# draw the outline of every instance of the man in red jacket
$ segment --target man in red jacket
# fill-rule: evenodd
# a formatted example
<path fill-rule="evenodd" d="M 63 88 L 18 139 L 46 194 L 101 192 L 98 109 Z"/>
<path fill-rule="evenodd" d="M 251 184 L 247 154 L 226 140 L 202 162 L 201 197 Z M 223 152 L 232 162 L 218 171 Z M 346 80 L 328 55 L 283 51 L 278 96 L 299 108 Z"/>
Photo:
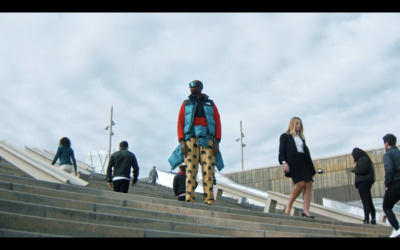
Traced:
<path fill-rule="evenodd" d="M 204 203 L 211 205 L 215 204 L 214 203 L 213 185 L 214 181 L 214 171 L 216 164 L 215 156 L 219 153 L 219 145 L 221 138 L 221 124 L 219 112 L 214 102 L 206 95 L 202 93 L 203 86 L 202 82 L 198 80 L 193 80 L 189 85 L 191 94 L 188 99 L 183 102 L 179 112 L 177 129 L 181 150 L 184 156 L 184 162 L 187 167 L 186 176 L 187 174 L 186 185 L 186 202 L 194 202 L 194 191 L 196 184 L 196 180 L 198 168 L 198 164 L 200 163 L 202 171 L 204 198 Z"/>

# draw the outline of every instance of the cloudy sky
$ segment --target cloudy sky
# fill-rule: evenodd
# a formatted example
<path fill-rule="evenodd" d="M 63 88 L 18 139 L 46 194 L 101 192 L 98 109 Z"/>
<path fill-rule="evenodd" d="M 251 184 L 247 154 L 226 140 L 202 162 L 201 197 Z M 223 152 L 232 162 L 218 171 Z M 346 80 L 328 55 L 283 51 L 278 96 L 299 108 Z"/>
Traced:
<path fill-rule="evenodd" d="M 222 128 L 222 141 L 220 147 L 226 165 L 222 174 L 241 170 L 240 144 L 236 140 L 240 135 L 240 123 L 242 119 L 244 138 L 244 170 L 277 165 L 279 137 L 287 128 L 291 116 L 302 117 L 307 142 L 313 158 L 327 157 L 351 152 L 354 147 L 369 149 L 383 147 L 382 136 L 390 132 L 400 137 L 400 42 L 400 13 L 0 13 L 0 108 L 1 120 L 0 139 L 7 141 L 22 149 L 25 145 L 55 151 L 62 136 L 70 137 L 77 158 L 84 161 L 89 151 L 108 148 L 108 132 L 104 129 L 109 123 L 111 105 L 114 109 L 114 132 L 112 148 L 117 150 L 119 141 L 127 140 L 138 159 L 142 177 L 146 177 L 153 164 L 162 170 L 169 171 L 168 157 L 178 144 L 176 130 L 178 112 L 182 102 L 189 94 L 188 83 L 196 78 L 204 83 L 204 92 L 214 100 L 221 114 Z"/>

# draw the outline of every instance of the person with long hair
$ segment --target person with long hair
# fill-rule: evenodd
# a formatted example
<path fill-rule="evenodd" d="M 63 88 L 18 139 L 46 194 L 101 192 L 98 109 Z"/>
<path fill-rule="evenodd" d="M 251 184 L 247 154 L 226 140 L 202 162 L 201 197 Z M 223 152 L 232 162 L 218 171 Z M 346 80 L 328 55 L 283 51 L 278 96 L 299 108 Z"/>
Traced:
<path fill-rule="evenodd" d="M 69 173 L 72 173 L 73 169 L 76 177 L 77 175 L 77 166 L 75 158 L 73 149 L 71 148 L 71 144 L 70 140 L 66 137 L 64 137 L 60 139 L 56 154 L 51 164 L 53 165 L 58 161 L 56 160 L 60 159 L 59 166 L 60 169 Z"/>
<path fill-rule="evenodd" d="M 372 162 L 370 158 L 366 152 L 358 148 L 353 148 L 352 155 L 356 165 L 351 171 L 355 173 L 355 187 L 358 189 L 363 206 L 364 214 L 365 215 L 363 223 L 368 225 L 370 221 L 369 218 L 371 214 L 371 224 L 376 224 L 376 217 L 375 219 L 376 211 L 372 199 L 371 192 L 371 188 L 375 180 L 374 171 Z"/>
<path fill-rule="evenodd" d="M 303 208 L 302 217 L 313 218 L 315 217 L 310 215 L 309 207 L 311 202 L 313 177 L 316 172 L 311 157 L 310 152 L 306 144 L 303 129 L 304 131 L 302 120 L 297 117 L 293 117 L 290 121 L 287 131 L 280 136 L 279 154 L 278 159 L 283 168 L 286 177 L 291 177 L 294 184 L 294 186 L 289 197 L 288 203 L 285 209 L 285 214 L 290 214 L 293 203 L 302 192 L 303 194 Z"/>

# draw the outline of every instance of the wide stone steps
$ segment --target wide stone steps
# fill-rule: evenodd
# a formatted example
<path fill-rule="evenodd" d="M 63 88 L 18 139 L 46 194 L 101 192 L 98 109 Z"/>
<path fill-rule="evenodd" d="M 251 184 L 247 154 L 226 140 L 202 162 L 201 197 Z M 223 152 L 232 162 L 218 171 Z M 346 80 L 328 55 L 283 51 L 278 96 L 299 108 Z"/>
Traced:
<path fill-rule="evenodd" d="M 241 205 L 229 200 L 219 201 L 213 206 L 201 204 L 201 196 L 196 198 L 197 203 L 190 203 L 180 202 L 175 199 L 170 188 L 155 186 L 139 181 L 134 187 L 130 187 L 130 194 L 117 193 L 106 189 L 76 186 L 68 184 L 59 184 L 37 180 L 30 178 L 5 174 L 0 174 L 0 236 L 7 237 L 387 237 L 391 232 L 390 227 L 352 224 L 340 222 L 333 220 L 309 219 L 278 214 L 271 214 L 260 212 L 258 208 Z M 98 186 L 106 187 L 105 180 L 99 180 Z"/>

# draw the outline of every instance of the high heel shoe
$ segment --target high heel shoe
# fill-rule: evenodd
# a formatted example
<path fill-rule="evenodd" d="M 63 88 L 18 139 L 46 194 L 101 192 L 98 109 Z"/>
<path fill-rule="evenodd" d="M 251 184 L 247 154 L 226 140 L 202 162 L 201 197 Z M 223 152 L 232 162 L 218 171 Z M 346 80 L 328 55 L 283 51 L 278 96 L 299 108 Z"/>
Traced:
<path fill-rule="evenodd" d="M 309 216 L 303 212 L 302 211 L 302 215 L 301 213 L 302 217 L 311 218 L 315 218 L 315 216 Z"/>

